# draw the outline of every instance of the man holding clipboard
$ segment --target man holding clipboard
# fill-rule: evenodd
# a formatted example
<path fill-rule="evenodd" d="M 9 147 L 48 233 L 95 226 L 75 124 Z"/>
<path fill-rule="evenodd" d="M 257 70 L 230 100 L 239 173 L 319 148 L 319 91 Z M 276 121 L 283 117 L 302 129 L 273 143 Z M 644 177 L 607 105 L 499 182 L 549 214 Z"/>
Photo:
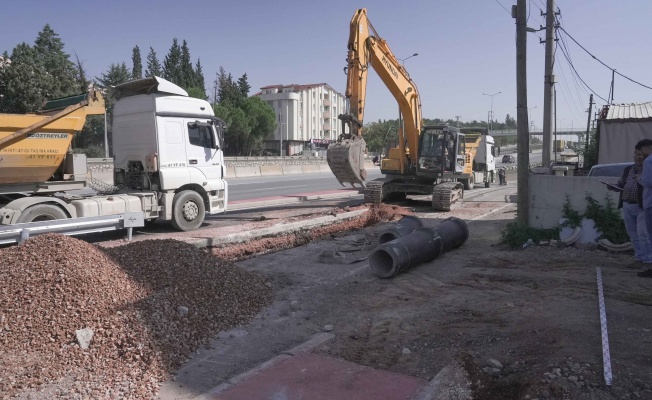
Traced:
<path fill-rule="evenodd" d="M 606 185 L 608 190 L 621 192 L 618 207 L 623 209 L 623 217 L 626 229 L 634 249 L 635 255 L 635 262 L 630 266 L 639 268 L 645 266 L 652 268 L 652 247 L 651 238 L 647 228 L 645 211 L 643 205 L 643 186 L 638 182 L 643 170 L 643 162 L 652 150 L 652 140 L 648 139 L 643 139 L 636 144 L 634 155 L 634 164 L 625 168 L 621 177 L 615 185 L 600 181 L 602 183 Z"/>

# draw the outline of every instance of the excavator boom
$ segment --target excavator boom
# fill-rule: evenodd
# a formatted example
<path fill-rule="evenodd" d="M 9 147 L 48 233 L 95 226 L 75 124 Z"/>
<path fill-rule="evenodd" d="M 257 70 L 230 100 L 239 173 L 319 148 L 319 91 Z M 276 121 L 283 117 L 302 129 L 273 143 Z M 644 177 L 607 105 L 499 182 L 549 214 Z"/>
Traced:
<path fill-rule="evenodd" d="M 420 97 L 416 86 L 403 66 L 394 55 L 384 39 L 379 36 L 367 18 L 366 9 L 358 9 L 351 20 L 346 72 L 347 76 L 346 96 L 349 103 L 348 113 L 339 116 L 344 128 L 343 133 L 336 143 L 328 147 L 327 160 L 331 169 L 341 184 L 348 183 L 365 185 L 366 177 L 363 160 L 366 146 L 362 135 L 365 106 L 366 90 L 369 66 L 373 68 L 397 101 L 404 121 L 404 129 L 399 131 L 399 158 L 384 160 L 384 169 L 389 169 L 399 174 L 406 174 L 408 160 L 415 166 L 418 152 L 419 138 L 422 122 Z"/>

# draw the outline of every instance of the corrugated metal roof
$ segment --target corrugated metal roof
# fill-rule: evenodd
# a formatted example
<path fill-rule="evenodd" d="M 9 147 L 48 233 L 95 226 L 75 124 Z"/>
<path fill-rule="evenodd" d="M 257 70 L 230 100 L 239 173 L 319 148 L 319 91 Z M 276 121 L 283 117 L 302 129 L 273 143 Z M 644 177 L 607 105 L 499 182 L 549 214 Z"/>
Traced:
<path fill-rule="evenodd" d="M 644 103 L 616 104 L 610 105 L 606 118 L 606 120 L 619 120 L 642 119 L 652 118 L 652 102 L 646 102 Z"/>

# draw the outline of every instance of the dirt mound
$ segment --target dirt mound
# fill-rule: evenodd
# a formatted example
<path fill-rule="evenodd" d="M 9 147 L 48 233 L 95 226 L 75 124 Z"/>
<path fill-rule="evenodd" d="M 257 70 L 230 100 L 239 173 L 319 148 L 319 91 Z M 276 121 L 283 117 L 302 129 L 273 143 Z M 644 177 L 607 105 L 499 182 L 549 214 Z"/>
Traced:
<path fill-rule="evenodd" d="M 380 222 L 397 220 L 406 215 L 414 215 L 409 209 L 394 205 L 380 204 L 371 206 L 368 210 L 356 218 L 322 227 L 286 235 L 249 241 L 245 243 L 227 245 L 213 248 L 212 253 L 220 259 L 229 260 L 239 260 L 258 255 L 294 247 L 300 246 L 328 235 L 355 230 L 374 225 Z M 335 215 L 350 211 L 348 208 L 342 209 L 333 209 L 330 214 Z"/>
<path fill-rule="evenodd" d="M 85 242 L 65 236 L 50 234 L 32 238 L 22 245 L 0 250 L 4 276 L 0 283 L 0 393 L 6 396 L 20 395 L 24 397 L 69 398 L 76 394 L 93 398 L 150 398 L 158 391 L 158 384 L 183 362 L 199 345 L 221 330 L 242 323 L 259 311 L 270 299 L 270 290 L 259 276 L 230 265 L 220 264 L 206 252 L 187 244 L 172 240 L 144 241 L 104 251 Z M 83 350 L 78 343 L 76 330 L 90 328 L 94 332 L 89 347 Z"/>

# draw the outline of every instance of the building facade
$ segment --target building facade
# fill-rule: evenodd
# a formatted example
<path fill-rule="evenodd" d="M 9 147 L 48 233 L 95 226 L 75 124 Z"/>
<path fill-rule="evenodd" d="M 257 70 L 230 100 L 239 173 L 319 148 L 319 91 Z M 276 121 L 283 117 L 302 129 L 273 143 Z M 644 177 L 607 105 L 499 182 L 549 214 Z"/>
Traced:
<path fill-rule="evenodd" d="M 342 132 L 342 127 L 337 117 L 346 111 L 346 100 L 344 96 L 325 83 L 300 85 L 296 84 L 284 85 L 274 85 L 262 87 L 260 92 L 256 94 L 273 108 L 277 118 L 277 129 L 265 139 L 265 149 L 268 153 L 286 155 L 300 154 L 307 149 L 313 151 L 327 148 L 329 143 L 334 142 Z"/>

